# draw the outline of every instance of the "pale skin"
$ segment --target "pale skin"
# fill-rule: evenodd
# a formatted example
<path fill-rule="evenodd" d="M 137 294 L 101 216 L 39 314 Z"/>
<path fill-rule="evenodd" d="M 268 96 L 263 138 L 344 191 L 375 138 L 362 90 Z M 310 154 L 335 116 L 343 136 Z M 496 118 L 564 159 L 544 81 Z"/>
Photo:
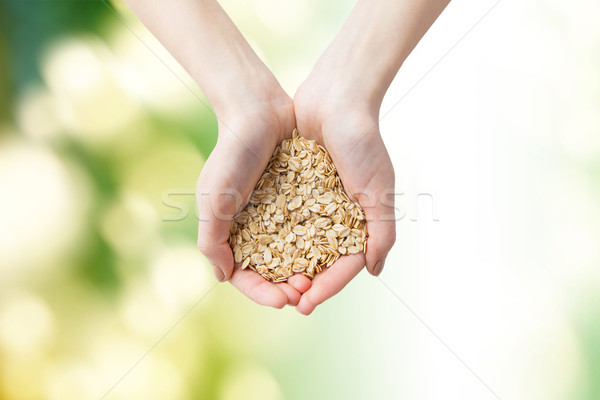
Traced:
<path fill-rule="evenodd" d="M 168 6 L 158 0 L 125 0 L 138 17 L 195 79 L 212 105 L 218 118 L 219 134 L 217 144 L 203 168 L 198 181 L 199 232 L 198 247 L 211 264 L 218 281 L 228 281 L 256 303 L 273 307 L 295 306 L 300 313 L 308 315 L 319 305 L 339 292 L 365 267 L 373 275 L 379 275 L 395 239 L 395 224 L 393 211 L 394 170 L 378 128 L 379 109 L 384 95 L 401 65 L 431 25 L 447 5 L 450 0 L 359 0 L 341 30 L 319 60 L 292 100 L 251 48 L 216 0 L 170 0 Z M 290 136 L 295 126 L 304 137 L 316 140 L 328 150 L 349 195 L 359 202 L 365 210 L 369 235 L 367 253 L 343 256 L 312 280 L 302 275 L 294 275 L 285 283 L 269 283 L 253 271 L 235 266 L 228 240 L 231 217 L 245 204 L 277 144 Z"/>

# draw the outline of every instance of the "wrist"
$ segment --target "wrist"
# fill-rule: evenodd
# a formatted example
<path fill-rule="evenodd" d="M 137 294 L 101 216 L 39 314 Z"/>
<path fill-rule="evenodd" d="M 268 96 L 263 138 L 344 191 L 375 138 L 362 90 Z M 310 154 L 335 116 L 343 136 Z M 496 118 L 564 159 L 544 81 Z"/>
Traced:
<path fill-rule="evenodd" d="M 275 79 L 271 73 L 267 76 L 254 75 L 243 81 L 238 74 L 235 85 L 223 85 L 217 97 L 209 98 L 219 122 L 219 136 L 228 135 L 232 129 L 235 134 L 248 134 L 253 135 L 253 140 L 259 137 L 266 138 L 273 141 L 273 145 L 278 143 L 291 133 L 295 126 L 294 117 L 294 106 L 292 100 Z"/>
<path fill-rule="evenodd" d="M 379 109 L 388 86 L 382 83 L 382 77 L 354 60 L 347 58 L 327 58 L 326 54 L 317 64 L 307 79 L 309 85 L 317 87 L 325 98 L 336 103 L 341 107 L 378 113 Z"/>
<path fill-rule="evenodd" d="M 229 73 L 213 82 L 214 89 L 207 93 L 207 97 L 211 104 L 218 118 L 226 121 L 238 115 L 243 114 L 277 108 L 281 103 L 286 103 L 286 99 L 291 102 L 290 98 L 281 87 L 274 77 L 269 71 L 251 70 L 246 69 L 245 71 L 237 71 Z"/>
<path fill-rule="evenodd" d="M 319 62 L 306 80 L 298 89 L 294 98 L 294 106 L 302 115 L 309 116 L 316 121 L 325 121 L 331 118 L 335 119 L 340 117 L 347 118 L 353 118 L 354 116 L 367 117 L 377 120 L 381 103 L 383 97 L 371 86 L 352 78 L 352 74 L 340 66 L 334 66 Z"/>
<path fill-rule="evenodd" d="M 216 42 L 210 43 L 203 42 L 196 53 L 188 52 L 183 64 L 188 66 L 188 71 L 192 77 L 198 84 L 219 118 L 226 118 L 233 110 L 236 114 L 243 109 L 261 104 L 267 104 L 285 93 L 274 76 L 255 53 L 235 27 L 231 26 L 227 34 L 216 38 Z"/>

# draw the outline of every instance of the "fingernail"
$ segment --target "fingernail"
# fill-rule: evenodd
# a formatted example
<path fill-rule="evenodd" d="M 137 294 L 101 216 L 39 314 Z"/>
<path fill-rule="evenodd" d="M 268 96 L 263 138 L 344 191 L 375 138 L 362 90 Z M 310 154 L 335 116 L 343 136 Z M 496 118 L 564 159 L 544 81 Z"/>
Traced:
<path fill-rule="evenodd" d="M 225 276 L 222 270 L 217 266 L 213 266 L 213 272 L 216 278 L 219 282 L 223 282 L 225 277 Z"/>
<path fill-rule="evenodd" d="M 383 269 L 385 262 L 384 260 L 381 260 L 377 262 L 373 270 L 373 275 L 378 276 L 379 276 Z"/>

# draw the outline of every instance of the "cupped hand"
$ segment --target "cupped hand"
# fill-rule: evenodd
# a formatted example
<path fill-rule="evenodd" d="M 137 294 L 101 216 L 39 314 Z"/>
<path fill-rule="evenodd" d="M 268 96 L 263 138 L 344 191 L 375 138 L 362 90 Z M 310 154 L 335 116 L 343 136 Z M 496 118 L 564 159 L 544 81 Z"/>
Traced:
<path fill-rule="evenodd" d="M 219 134 L 216 146 L 202 169 L 197 186 L 197 195 L 199 220 L 198 247 L 212 265 L 215 275 L 219 281 L 228 281 L 249 298 L 262 305 L 281 308 L 287 304 L 296 306 L 301 296 L 311 285 L 310 279 L 302 275 L 296 275 L 290 278 L 287 283 L 272 283 L 267 281 L 257 273 L 249 269 L 242 270 L 239 265 L 234 265 L 234 259 L 228 242 L 232 218 L 234 214 L 244 207 L 275 149 L 276 145 L 291 134 L 295 126 L 295 119 L 292 100 L 280 89 L 270 93 L 266 97 L 252 98 L 246 94 L 244 104 L 231 105 L 229 109 L 217 113 Z"/>
<path fill-rule="evenodd" d="M 374 104 L 360 97 L 355 98 L 332 89 L 328 83 L 310 78 L 300 87 L 294 99 L 294 107 L 299 135 L 315 140 L 327 149 L 337 169 L 345 189 L 349 196 L 361 205 L 366 215 L 368 235 L 366 254 L 362 253 L 341 256 L 332 266 L 315 276 L 309 289 L 303 293 L 296 308 L 299 312 L 306 315 L 310 314 L 316 307 L 342 290 L 362 269 L 366 265 L 369 272 L 376 276 L 381 273 L 387 255 L 395 240 L 394 191 L 394 170 L 387 151 L 379 133 L 378 122 L 378 104 Z"/>

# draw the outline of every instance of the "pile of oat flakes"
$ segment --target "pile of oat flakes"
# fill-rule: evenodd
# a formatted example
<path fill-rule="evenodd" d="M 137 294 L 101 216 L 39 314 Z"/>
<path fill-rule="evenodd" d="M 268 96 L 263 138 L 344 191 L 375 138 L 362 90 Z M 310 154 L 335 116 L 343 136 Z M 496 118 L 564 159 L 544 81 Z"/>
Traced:
<path fill-rule="evenodd" d="M 345 192 L 335 167 L 327 151 L 314 141 L 301 138 L 295 129 L 292 139 L 284 140 L 276 149 L 265 171 L 259 180 L 246 207 L 233 218 L 229 241 L 233 251 L 235 262 L 240 263 L 242 268 L 251 268 L 270 281 L 283 282 L 296 273 L 302 273 L 310 278 L 333 264 L 341 255 L 358 253 L 366 250 L 367 232 L 364 214 L 359 204 L 350 200 Z"/>

